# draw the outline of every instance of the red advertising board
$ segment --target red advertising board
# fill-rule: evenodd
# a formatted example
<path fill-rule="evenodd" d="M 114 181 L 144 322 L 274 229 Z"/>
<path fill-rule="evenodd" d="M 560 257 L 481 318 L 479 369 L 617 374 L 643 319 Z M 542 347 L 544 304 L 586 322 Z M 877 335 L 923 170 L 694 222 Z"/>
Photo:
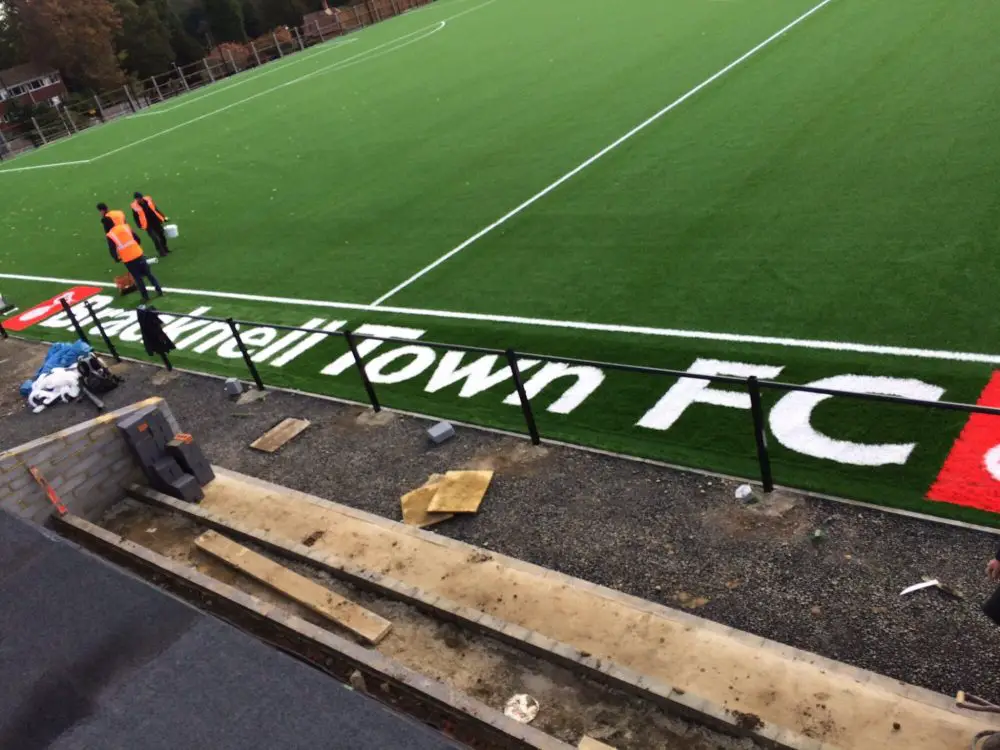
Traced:
<path fill-rule="evenodd" d="M 72 306 L 103 291 L 99 287 L 85 286 L 79 286 L 71 289 L 5 320 L 3 324 L 6 330 L 16 332 L 21 331 L 62 311 L 61 299 L 65 299 L 68 304 Z"/>
<path fill-rule="evenodd" d="M 927 494 L 928 499 L 1000 513 L 1000 416 L 984 414 L 972 414 L 945 462 L 934 484 Z M 1000 372 L 995 372 L 978 400 L 977 406 L 1000 407 Z"/>

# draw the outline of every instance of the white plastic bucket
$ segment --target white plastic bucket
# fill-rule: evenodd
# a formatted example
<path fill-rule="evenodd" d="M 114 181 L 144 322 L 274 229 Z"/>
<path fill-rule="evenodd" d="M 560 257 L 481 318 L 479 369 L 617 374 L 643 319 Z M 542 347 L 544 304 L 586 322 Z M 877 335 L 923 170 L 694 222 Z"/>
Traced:
<path fill-rule="evenodd" d="M 176 224 L 168 224 L 164 226 L 164 230 L 165 236 L 169 239 L 174 239 L 179 236 L 179 232 L 178 228 Z"/>

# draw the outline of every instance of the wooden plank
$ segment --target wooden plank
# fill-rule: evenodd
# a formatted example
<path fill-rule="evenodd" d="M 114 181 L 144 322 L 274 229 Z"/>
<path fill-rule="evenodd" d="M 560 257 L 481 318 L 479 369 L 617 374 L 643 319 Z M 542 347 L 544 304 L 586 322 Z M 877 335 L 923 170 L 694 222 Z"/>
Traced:
<path fill-rule="evenodd" d="M 611 746 L 585 735 L 581 740 L 578 746 L 578 750 L 615 750 L 615 748 Z"/>
<path fill-rule="evenodd" d="M 250 447 L 264 452 L 273 453 L 306 429 L 311 423 L 307 420 L 288 418 L 283 421 L 252 443 Z"/>
<path fill-rule="evenodd" d="M 453 514 L 447 513 L 428 513 L 428 506 L 436 494 L 445 476 L 436 474 L 431 476 L 423 486 L 406 494 L 401 497 L 401 506 L 403 521 L 407 525 L 425 528 L 440 522 L 453 518 Z"/>
<path fill-rule="evenodd" d="M 437 492 L 428 506 L 428 511 L 436 513 L 473 513 L 477 512 L 494 474 L 490 469 L 483 471 L 451 471 L 447 473 Z"/>
<path fill-rule="evenodd" d="M 326 618 L 349 630 L 373 645 L 379 643 L 391 629 L 391 622 L 301 575 L 215 532 L 208 531 L 196 540 L 197 547 L 251 577 L 273 588 L 284 595 Z"/>

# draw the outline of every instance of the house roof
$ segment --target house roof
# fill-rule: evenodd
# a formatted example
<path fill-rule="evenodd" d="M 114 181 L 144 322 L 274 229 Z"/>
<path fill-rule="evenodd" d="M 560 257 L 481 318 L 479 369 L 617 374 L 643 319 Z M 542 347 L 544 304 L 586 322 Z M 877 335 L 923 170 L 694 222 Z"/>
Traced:
<path fill-rule="evenodd" d="M 0 80 L 3 86 L 8 87 L 17 85 L 56 72 L 54 69 L 31 62 L 0 71 Z"/>

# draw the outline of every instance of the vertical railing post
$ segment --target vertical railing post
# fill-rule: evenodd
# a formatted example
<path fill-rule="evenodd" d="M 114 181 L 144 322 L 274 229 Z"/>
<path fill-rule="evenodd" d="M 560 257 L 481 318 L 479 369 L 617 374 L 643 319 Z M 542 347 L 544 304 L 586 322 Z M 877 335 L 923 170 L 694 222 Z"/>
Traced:
<path fill-rule="evenodd" d="M 229 61 L 234 75 L 239 72 L 239 68 L 236 64 L 231 50 L 227 49 L 226 51 L 229 57 Z"/>
<path fill-rule="evenodd" d="M 63 309 L 69 318 L 80 340 L 90 345 L 89 339 L 79 323 L 70 306 L 64 298 L 59 298 Z"/>
<path fill-rule="evenodd" d="M 299 31 L 298 27 L 294 27 L 293 30 L 299 45 L 301 51 L 305 51 L 306 48 L 304 43 L 303 36 Z"/>
<path fill-rule="evenodd" d="M 102 122 L 106 122 L 107 120 L 103 107 L 101 104 L 99 97 L 95 94 L 94 100 L 99 118 Z"/>
<path fill-rule="evenodd" d="M 133 113 L 137 112 L 137 104 L 133 101 L 131 93 L 127 86 L 123 86 L 123 90 L 126 96 L 126 100 L 129 106 Z"/>
<path fill-rule="evenodd" d="M 770 461 L 767 444 L 767 439 L 759 383 L 755 376 L 750 376 L 747 381 L 747 385 L 750 398 L 755 439 L 762 483 L 764 491 L 768 493 L 774 491 L 774 486 Z"/>
<path fill-rule="evenodd" d="M 285 57 L 277 37 L 276 32 L 272 32 L 272 38 L 275 46 L 278 53 L 279 59 Z"/>
<path fill-rule="evenodd" d="M 256 62 L 256 66 L 260 68 L 261 62 L 255 43 L 252 40 L 249 44 L 254 56 Z"/>
<path fill-rule="evenodd" d="M 46 145 L 47 141 L 38 123 L 36 118 L 32 115 L 31 120 L 33 125 L 41 141 L 42 145 Z"/>
<path fill-rule="evenodd" d="M 95 324 L 106 346 L 108 351 L 117 362 L 121 362 L 121 358 L 116 349 L 113 343 L 107 334 L 101 322 L 98 318 L 93 309 L 90 301 L 85 301 L 84 304 L 88 313 Z"/>
<path fill-rule="evenodd" d="M 215 78 L 210 65 L 207 58 L 203 58 L 203 61 L 205 69 L 208 74 L 210 82 L 213 83 L 215 82 Z"/>
<path fill-rule="evenodd" d="M 150 78 L 157 96 L 159 102 L 165 101 L 164 97 L 156 80 L 156 76 L 152 76 L 154 77 Z"/>
<path fill-rule="evenodd" d="M 322 28 L 318 20 L 315 21 L 316 29 L 317 33 L 320 39 L 321 43 L 326 42 L 323 33 Z"/>
<path fill-rule="evenodd" d="M 259 391 L 265 390 L 265 387 L 254 362 L 251 357 L 242 340 L 235 322 L 233 318 L 228 318 L 226 321 L 230 328 L 247 367 Z"/>
<path fill-rule="evenodd" d="M 511 371 L 515 386 L 520 402 L 524 418 L 533 444 L 540 445 L 540 436 L 535 421 L 531 405 L 526 393 L 520 371 L 517 362 L 517 356 L 513 349 L 507 349 L 505 354 Z"/>
<path fill-rule="evenodd" d="M 184 87 L 185 91 L 189 91 L 190 88 L 186 79 L 186 76 L 179 66 L 175 63 L 173 63 L 173 67 L 180 77 L 182 83 Z"/>
<path fill-rule="evenodd" d="M 344 331 L 344 336 L 352 354 L 361 379 L 373 409 L 376 413 L 381 411 L 381 406 L 376 394 L 374 387 L 369 378 L 361 357 L 356 346 L 353 334 L 349 331 Z"/>

